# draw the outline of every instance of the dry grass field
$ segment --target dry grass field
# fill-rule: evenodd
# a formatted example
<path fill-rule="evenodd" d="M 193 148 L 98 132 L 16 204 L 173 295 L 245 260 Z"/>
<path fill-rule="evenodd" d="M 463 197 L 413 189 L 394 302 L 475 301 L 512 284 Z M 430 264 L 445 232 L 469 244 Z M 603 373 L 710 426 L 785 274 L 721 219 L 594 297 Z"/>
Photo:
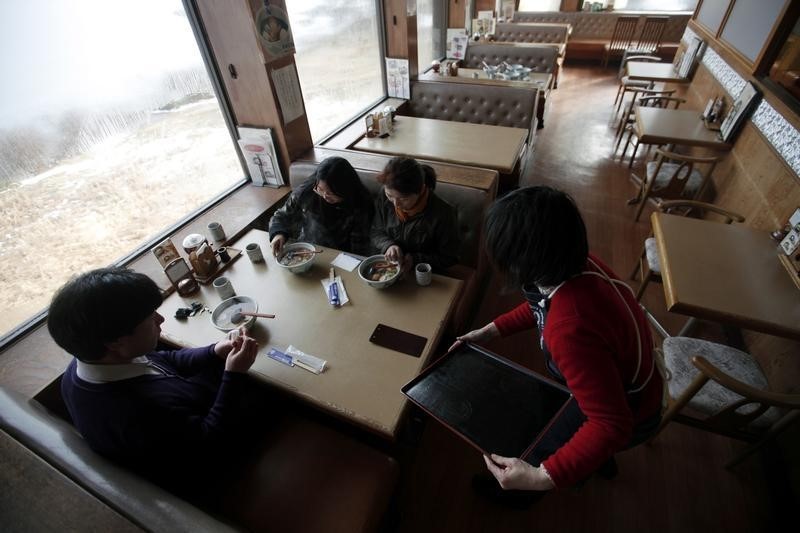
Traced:
<path fill-rule="evenodd" d="M 163 229 L 205 203 L 242 176 L 242 171 L 216 100 L 209 99 L 166 113 L 154 114 L 148 124 L 128 134 L 115 136 L 96 146 L 89 152 L 65 161 L 47 172 L 15 184 L 0 193 L 0 281 L 3 288 L 0 294 L 0 335 L 47 306 L 54 290 L 72 275 L 93 268 L 106 265 L 127 254 Z"/>

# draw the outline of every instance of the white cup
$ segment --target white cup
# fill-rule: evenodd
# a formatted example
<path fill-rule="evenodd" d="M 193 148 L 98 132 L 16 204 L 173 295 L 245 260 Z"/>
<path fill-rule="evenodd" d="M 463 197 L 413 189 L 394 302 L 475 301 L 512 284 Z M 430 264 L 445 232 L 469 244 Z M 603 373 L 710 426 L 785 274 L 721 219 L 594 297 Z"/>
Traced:
<path fill-rule="evenodd" d="M 213 280 L 213 285 L 221 299 L 224 300 L 235 296 L 235 292 L 232 285 L 230 281 L 227 277 L 221 276 Z"/>
<path fill-rule="evenodd" d="M 253 263 L 262 262 L 264 258 L 261 248 L 258 243 L 250 243 L 246 245 L 245 250 L 249 258 Z"/>
<path fill-rule="evenodd" d="M 418 263 L 415 268 L 415 273 L 417 284 L 421 286 L 426 286 L 431 284 L 432 278 L 432 270 L 430 264 L 424 263 Z"/>
<path fill-rule="evenodd" d="M 207 226 L 207 228 L 211 237 L 213 241 L 225 241 L 225 233 L 223 228 L 219 222 L 210 222 Z"/>

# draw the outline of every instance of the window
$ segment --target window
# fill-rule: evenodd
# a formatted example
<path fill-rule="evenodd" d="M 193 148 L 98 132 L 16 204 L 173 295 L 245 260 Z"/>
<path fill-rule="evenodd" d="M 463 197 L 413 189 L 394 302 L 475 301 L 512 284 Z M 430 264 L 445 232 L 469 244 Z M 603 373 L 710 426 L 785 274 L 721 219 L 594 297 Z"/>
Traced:
<path fill-rule="evenodd" d="M 614 3 L 614 10 L 643 11 L 664 11 L 693 12 L 699 0 L 616 0 Z"/>
<path fill-rule="evenodd" d="M 434 59 L 441 59 L 444 55 L 443 36 L 445 23 L 444 16 L 445 10 L 441 0 L 417 0 L 417 34 L 418 56 L 418 69 L 420 73 L 428 69 Z"/>
<path fill-rule="evenodd" d="M 0 90 L 0 260 L 4 280 L 1 297 L 0 337 L 47 306 L 53 291 L 73 274 L 112 263 L 157 237 L 163 230 L 246 179 L 209 79 L 181 0 L 151 0 L 135 2 L 29 0 L 0 3 L 0 67 L 5 74 Z"/>
<path fill-rule="evenodd" d="M 519 11 L 560 11 L 561 0 L 520 0 L 519 5 Z"/>
<path fill-rule="evenodd" d="M 383 68 L 377 21 L 376 0 L 305 0 L 286 2 L 296 49 L 295 59 L 312 137 L 315 143 L 384 96 Z"/>

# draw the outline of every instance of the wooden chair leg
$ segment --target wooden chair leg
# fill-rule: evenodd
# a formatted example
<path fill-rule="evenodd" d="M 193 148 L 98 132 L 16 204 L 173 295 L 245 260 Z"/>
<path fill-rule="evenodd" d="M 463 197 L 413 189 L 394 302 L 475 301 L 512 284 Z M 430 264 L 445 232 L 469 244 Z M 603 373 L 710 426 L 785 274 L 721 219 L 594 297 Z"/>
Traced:
<path fill-rule="evenodd" d="M 691 399 L 705 384 L 709 378 L 703 372 L 698 374 L 680 397 L 672 402 L 663 416 L 660 424 L 648 442 L 652 442 L 675 417 Z"/>
<path fill-rule="evenodd" d="M 616 107 L 616 105 L 620 97 L 620 96 L 623 92 L 624 84 L 621 82 L 620 81 L 617 93 L 615 99 L 614 103 Z"/>
<path fill-rule="evenodd" d="M 642 277 L 641 283 L 636 293 L 636 298 L 637 302 L 640 301 L 643 294 L 650 280 L 650 277 L 643 274 Z"/>
<path fill-rule="evenodd" d="M 633 132 L 632 128 L 629 128 L 631 129 L 627 129 L 628 133 L 625 144 L 622 151 L 620 155 L 620 163 L 624 162 L 626 152 L 630 143 Z"/>
<path fill-rule="evenodd" d="M 734 458 L 725 465 L 725 469 L 731 469 L 740 463 L 745 459 L 763 447 L 769 440 L 773 439 L 791 425 L 800 415 L 800 411 L 794 410 L 786 414 L 777 422 L 756 442 L 748 447 L 741 453 Z"/>
<path fill-rule="evenodd" d="M 640 142 L 637 136 L 636 142 L 634 143 L 633 150 L 630 161 L 629 162 L 629 168 L 632 168 Z M 633 135 L 633 130 L 631 130 L 631 135 Z"/>

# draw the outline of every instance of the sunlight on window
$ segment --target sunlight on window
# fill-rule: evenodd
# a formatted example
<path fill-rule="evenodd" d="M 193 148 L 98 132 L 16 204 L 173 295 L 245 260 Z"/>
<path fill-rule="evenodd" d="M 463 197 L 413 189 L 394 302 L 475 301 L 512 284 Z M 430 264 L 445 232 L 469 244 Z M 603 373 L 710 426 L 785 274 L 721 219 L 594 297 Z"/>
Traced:
<path fill-rule="evenodd" d="M 382 62 L 378 37 L 376 5 L 373 0 L 307 0 L 286 2 L 296 49 L 295 59 L 312 137 L 315 142 L 331 132 L 384 95 Z"/>
<path fill-rule="evenodd" d="M 16 74 L 5 77 L 0 87 L 0 269 L 14 284 L 4 284 L 0 300 L 5 311 L 0 317 L 0 336 L 46 306 L 54 290 L 74 274 L 114 262 L 158 235 L 161 231 L 245 178 L 180 0 L 151 0 L 123 3 L 89 0 L 74 2 L 31 1 L 0 4 L 0 43 L 4 52 L 0 57 L 0 70 Z"/>

